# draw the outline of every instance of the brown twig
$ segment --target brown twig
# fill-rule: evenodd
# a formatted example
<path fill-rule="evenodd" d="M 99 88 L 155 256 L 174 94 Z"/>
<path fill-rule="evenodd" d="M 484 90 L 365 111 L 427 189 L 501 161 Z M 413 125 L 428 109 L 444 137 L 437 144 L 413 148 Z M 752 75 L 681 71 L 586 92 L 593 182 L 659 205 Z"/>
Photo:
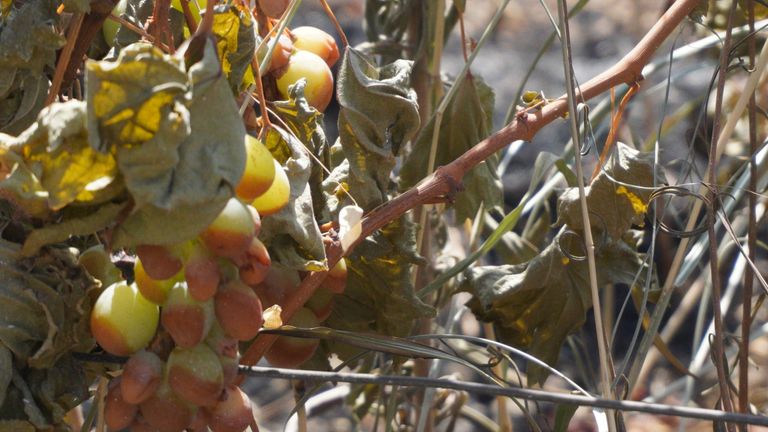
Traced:
<path fill-rule="evenodd" d="M 152 16 L 147 20 L 146 27 L 148 31 L 153 37 L 155 46 L 159 48 L 164 35 L 169 34 L 169 18 L 170 0 L 155 0 Z"/>
<path fill-rule="evenodd" d="M 94 38 L 98 36 L 101 31 L 103 23 L 111 13 L 118 1 L 119 0 L 96 0 L 91 3 L 91 12 L 86 14 L 81 25 L 73 48 L 70 57 L 64 64 L 64 73 L 61 82 L 61 88 L 68 88 L 76 76 L 78 70 L 83 59 L 91 45 Z"/>
<path fill-rule="evenodd" d="M 600 172 L 602 168 L 605 164 L 610 153 L 616 141 L 616 139 L 624 112 L 628 103 L 634 95 L 639 89 L 639 83 L 633 83 L 620 102 L 617 110 L 614 109 L 613 96 L 613 88 L 612 90 L 611 126 L 603 149 L 599 156 L 599 160 L 594 169 L 591 178 L 593 181 Z"/>
<path fill-rule="evenodd" d="M 83 13 L 76 13 L 73 18 L 73 22 L 68 32 L 65 46 L 61 50 L 60 56 L 57 62 L 54 74 L 45 104 L 47 106 L 54 102 L 59 94 L 66 70 L 69 63 L 78 38 L 79 33 L 85 17 Z"/>
<path fill-rule="evenodd" d="M 745 267 L 742 306 L 741 341 L 741 352 L 739 358 L 739 411 L 743 413 L 749 413 L 749 368 L 750 330 L 752 322 L 752 304 L 754 273 L 750 265 Z M 749 191 L 757 191 L 757 179 L 756 164 L 757 142 L 756 99 L 754 91 L 750 96 L 748 108 L 750 152 L 750 168 Z M 756 241 L 757 237 L 756 218 L 757 196 L 751 192 L 748 196 L 748 218 L 747 239 L 748 259 L 754 262 L 756 255 Z M 753 70 L 755 66 L 756 47 L 754 31 L 755 13 L 754 15 L 755 0 L 749 0 L 748 7 L 750 37 L 748 41 L 749 69 Z M 746 427 L 739 427 L 746 432 Z"/>
<path fill-rule="evenodd" d="M 197 24 L 193 14 L 189 6 L 189 0 L 180 0 L 180 4 L 181 4 L 186 23 L 191 33 L 195 33 L 197 28 Z"/>
<path fill-rule="evenodd" d="M 717 208 L 710 208 L 707 212 L 707 219 L 709 243 L 710 272 L 711 276 L 712 292 L 711 302 L 713 311 L 714 333 L 711 350 L 714 364 L 716 369 L 722 407 L 727 412 L 733 412 L 733 406 L 728 375 L 725 368 L 723 321 L 721 306 L 721 291 L 722 287 L 718 261 L 718 244 L 715 226 Z M 731 6 L 727 22 L 727 27 L 720 58 L 719 73 L 716 91 L 715 108 L 707 174 L 707 181 L 710 185 L 709 202 L 713 203 L 717 202 L 717 186 L 718 144 L 721 126 L 724 87 L 730 58 L 733 18 L 735 14 L 736 2 L 734 1 Z M 736 431 L 733 423 L 726 423 L 726 431 L 731 432 Z"/>
<path fill-rule="evenodd" d="M 456 193 L 465 173 L 512 142 L 518 140 L 530 141 L 540 129 L 567 113 L 567 101 L 565 95 L 557 99 L 547 104 L 539 111 L 518 116 L 508 125 L 476 145 L 452 162 L 436 169 L 434 173 L 415 186 L 371 212 L 362 221 L 362 234 L 348 250 L 349 252 L 366 237 L 412 209 L 423 204 L 445 201 Z M 630 84 L 642 80 L 642 69 L 650 60 L 657 49 L 694 8 L 699 0 L 678 0 L 656 23 L 636 46 L 619 62 L 581 86 L 581 91 L 578 95 L 579 100 L 586 101 L 620 84 Z M 312 272 L 304 279 L 295 292 L 283 305 L 283 321 L 289 319 L 308 299 L 326 276 L 328 272 Z M 247 365 L 255 365 L 276 339 L 276 335 L 259 335 L 243 356 L 241 363 Z M 329 245 L 327 252 L 329 268 L 334 266 L 342 256 L 341 246 L 336 243 Z"/>
<path fill-rule="evenodd" d="M 319 0 L 324 10 L 335 27 L 338 34 L 341 40 L 342 44 L 342 49 L 345 49 L 349 44 L 346 35 L 332 10 L 328 4 L 326 0 Z"/>

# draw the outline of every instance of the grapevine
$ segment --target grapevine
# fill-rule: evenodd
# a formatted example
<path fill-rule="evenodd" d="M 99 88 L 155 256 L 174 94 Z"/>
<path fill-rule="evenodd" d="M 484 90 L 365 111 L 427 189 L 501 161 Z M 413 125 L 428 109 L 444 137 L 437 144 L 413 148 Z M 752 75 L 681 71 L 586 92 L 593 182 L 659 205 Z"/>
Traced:
<path fill-rule="evenodd" d="M 559 0 L 559 28 L 569 94 L 549 99 L 540 91 L 523 91 L 523 107 L 510 107 L 509 123 L 493 133 L 494 90 L 472 69 L 477 54 L 496 28 L 509 1 L 502 2 L 479 41 L 468 40 L 464 19 L 470 2 L 365 1 L 368 44 L 351 45 L 328 2 L 318 2 L 337 34 L 292 22 L 302 9 L 299 0 L 0 0 L 0 259 L 1 295 L 19 307 L 0 319 L 0 429 L 61 430 L 74 427 L 140 431 L 258 431 L 256 408 L 243 383 L 247 375 L 279 376 L 310 382 L 326 380 L 333 369 L 350 371 L 355 421 L 386 410 L 389 423 L 421 430 L 461 411 L 445 402 L 458 393 L 431 400 L 431 391 L 405 395 L 393 390 L 384 407 L 385 385 L 430 386 L 568 403 L 568 395 L 549 398 L 540 390 L 512 390 L 509 353 L 526 352 L 521 386 L 544 386 L 572 334 L 596 330 L 601 362 L 593 398 L 569 378 L 584 405 L 657 413 L 668 407 L 621 402 L 612 354 L 604 335 L 599 286 L 629 286 L 634 300 L 640 286 L 646 286 L 639 315 L 648 334 L 636 353 L 646 353 L 661 318 L 643 316 L 655 274 L 645 252 L 646 221 L 663 191 L 659 162 L 633 145 L 617 141 L 624 113 L 642 91 L 643 69 L 687 16 L 701 20 L 698 0 L 676 0 L 623 59 L 588 81 L 572 84 L 568 2 Z M 542 128 L 563 118 L 571 122 L 576 169 L 566 160 L 540 154 L 528 191 L 499 224 L 489 215 L 505 206 L 498 153 L 515 140 L 531 141 Z M 590 179 L 582 179 L 581 133 L 587 134 L 589 99 L 628 85 Z M 466 296 L 466 307 L 495 341 L 479 351 L 455 344 L 424 343 L 435 330 L 450 332 L 453 323 L 437 326 L 442 311 L 456 312 L 458 295 Z M 440 62 L 450 29 L 458 23 L 463 67 L 456 76 L 441 75 Z M 481 248 L 450 265 L 437 259 L 453 231 L 473 246 L 483 236 Z M 753 419 L 725 396 L 722 416 L 713 410 L 679 410 L 684 416 L 747 423 Z M 436 376 L 440 362 L 454 362 L 487 382 L 468 385 Z M 563 189 L 551 209 L 533 194 L 556 168 Z M 718 385 L 727 390 L 720 313 L 715 314 Z M 504 264 L 475 264 L 505 239 Z M 714 240 L 717 187 L 706 198 L 709 234 Z M 302 381 L 293 382 L 299 418 L 311 393 Z M 513 230 L 532 199 L 538 207 L 527 218 L 524 238 Z M 594 410 L 595 421 L 616 429 L 622 419 Z M 720 76 L 715 121 L 719 125 L 725 75 Z M 727 21 L 726 46 L 730 47 L 736 2 Z M 338 118 L 333 139 L 326 132 L 326 116 Z M 517 403 L 530 427 L 538 428 L 527 406 Z M 752 67 L 763 70 L 768 54 L 755 63 L 755 46 L 751 46 Z M 632 370 L 626 393 L 636 390 L 638 370 Z M 410 407 L 395 419 L 394 408 L 406 398 Z M 71 419 L 88 405 L 90 412 L 82 423 Z M 722 70 L 727 70 L 730 52 L 721 52 Z M 670 280 L 663 286 L 662 303 L 668 301 Z M 716 185 L 715 166 L 709 167 L 709 182 Z M 596 313 L 594 329 L 583 326 Z M 714 138 L 711 153 L 723 152 Z M 256 366 L 262 360 L 277 370 Z"/>

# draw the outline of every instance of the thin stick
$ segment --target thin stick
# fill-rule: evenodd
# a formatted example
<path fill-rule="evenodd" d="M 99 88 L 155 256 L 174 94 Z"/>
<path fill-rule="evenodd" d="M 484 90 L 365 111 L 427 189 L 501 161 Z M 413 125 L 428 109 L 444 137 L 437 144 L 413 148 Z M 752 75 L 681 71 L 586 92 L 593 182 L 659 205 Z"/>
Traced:
<path fill-rule="evenodd" d="M 319 0 L 324 10 L 335 27 L 338 34 L 341 40 L 342 44 L 342 52 L 349 44 L 349 43 L 345 33 L 343 30 L 336 17 L 326 0 Z"/>
<path fill-rule="evenodd" d="M 741 352 L 739 358 L 739 412 L 749 413 L 749 367 L 750 333 L 752 321 L 752 304 L 754 273 L 751 266 L 747 266 L 744 276 L 743 289 L 741 335 Z M 750 96 L 748 108 L 750 153 L 750 159 L 749 168 L 750 172 L 749 191 L 757 192 L 757 175 L 756 164 L 757 144 L 756 97 L 754 91 Z M 754 262 L 756 258 L 756 241 L 757 231 L 756 214 L 757 198 L 753 192 L 748 195 L 748 219 L 747 238 L 748 260 Z M 754 74 L 756 50 L 755 41 L 756 37 L 754 34 L 748 39 L 749 68 Z M 748 9 L 750 33 L 754 33 L 755 26 L 754 0 L 749 0 Z M 745 432 L 747 428 L 740 428 Z"/>
<path fill-rule="evenodd" d="M 617 111 L 614 111 L 613 94 L 615 89 L 611 88 L 611 126 L 603 149 L 600 154 L 599 159 L 592 173 L 591 180 L 595 179 L 605 164 L 608 157 L 616 141 L 616 139 L 624 112 L 628 103 L 634 95 L 639 89 L 639 83 L 633 83 L 623 97 L 619 104 Z"/>
<path fill-rule="evenodd" d="M 443 378 L 429 378 L 400 375 L 385 375 L 354 373 L 346 373 L 273 368 L 267 367 L 241 367 L 240 372 L 251 377 L 275 379 L 298 379 L 314 382 L 341 382 L 384 386 L 389 385 L 407 387 L 426 387 L 452 389 L 479 394 L 498 395 L 515 398 L 560 404 L 584 406 L 631 412 L 641 412 L 659 415 L 698 419 L 710 421 L 726 421 L 736 423 L 768 426 L 768 417 L 735 413 L 728 413 L 717 410 L 632 401 L 612 400 L 594 397 L 515 387 L 507 387 Z"/>
<path fill-rule="evenodd" d="M 59 94 L 65 73 L 73 52 L 77 38 L 85 16 L 83 13 L 76 13 L 74 17 L 74 22 L 72 27 L 68 31 L 66 43 L 62 50 L 56 66 L 53 79 L 46 100 L 45 105 L 47 106 L 54 102 Z"/>
<path fill-rule="evenodd" d="M 718 145 L 722 116 L 723 95 L 729 60 L 732 35 L 731 30 L 737 2 L 733 1 L 731 6 L 727 23 L 727 29 L 721 53 L 715 104 L 715 111 L 712 136 L 710 148 L 707 180 L 710 186 L 709 197 L 713 207 L 707 212 L 710 268 L 712 288 L 712 303 L 714 327 L 714 336 L 711 348 L 719 385 L 721 402 L 726 412 L 733 412 L 733 406 L 728 377 L 725 368 L 724 349 L 723 320 L 721 306 L 722 291 L 717 251 L 718 243 L 715 228 L 715 220 L 717 210 L 714 206 L 717 201 L 717 185 Z M 735 431 L 734 424 L 725 423 L 726 429 L 730 432 Z"/>
<path fill-rule="evenodd" d="M 566 97 L 561 97 L 543 106 L 541 110 L 518 116 L 508 125 L 474 146 L 454 161 L 437 169 L 434 173 L 415 186 L 370 212 L 361 222 L 361 235 L 347 250 L 347 254 L 366 237 L 412 209 L 426 203 L 444 202 L 455 194 L 463 176 L 471 169 L 512 142 L 518 140 L 531 140 L 541 128 L 561 117 L 568 112 Z M 576 97 L 586 101 L 622 83 L 633 83 L 642 79 L 642 70 L 662 43 L 698 4 L 698 0 L 678 0 L 654 25 L 637 45 L 619 62 L 581 86 Z M 283 306 L 283 319 L 289 319 L 306 302 L 326 276 L 328 272 L 312 272 L 302 280 L 293 295 L 289 297 Z M 244 354 L 241 363 L 247 365 L 255 365 L 276 339 L 276 335 L 259 335 Z M 341 246 L 336 243 L 328 246 L 327 255 L 329 268 L 334 266 L 342 256 Z"/>
<path fill-rule="evenodd" d="M 580 136 L 577 114 L 569 115 L 572 139 L 574 144 L 575 166 L 581 212 L 584 229 L 583 233 L 587 258 L 591 296 L 600 367 L 602 396 L 607 399 L 613 399 L 611 387 L 614 373 L 611 367 L 610 354 L 607 346 L 603 324 L 602 309 L 598 288 L 596 263 L 594 251 L 595 246 L 591 230 L 591 225 L 586 195 L 580 148 Z M 563 67 L 565 72 L 566 87 L 568 96 L 569 113 L 577 113 L 576 85 L 573 74 L 566 0 L 559 0 L 558 5 L 558 14 L 562 44 Z M 607 417 L 608 429 L 612 432 L 617 430 L 614 416 L 610 412 Z M 606 144 L 606 148 L 610 147 L 610 142 Z"/>

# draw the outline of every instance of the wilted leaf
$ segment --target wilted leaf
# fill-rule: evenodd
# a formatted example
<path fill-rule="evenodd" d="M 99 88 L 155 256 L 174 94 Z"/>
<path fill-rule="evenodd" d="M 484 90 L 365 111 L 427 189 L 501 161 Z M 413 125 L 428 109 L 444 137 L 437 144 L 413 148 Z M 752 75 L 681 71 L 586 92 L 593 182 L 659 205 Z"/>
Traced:
<path fill-rule="evenodd" d="M 348 275 L 347 284 L 344 294 L 337 296 L 333 312 L 327 323 L 333 328 L 357 331 L 372 331 L 383 335 L 402 336 L 408 335 L 416 318 L 430 316 L 434 313 L 433 309 L 415 296 L 411 282 L 411 266 L 421 262 L 415 251 L 415 225 L 402 218 L 391 223 L 358 245 L 348 260 Z"/>
<path fill-rule="evenodd" d="M 8 385 L 8 362 L 0 361 L 0 382 L 6 385 L 5 397 L 0 406 L 0 420 L 17 420 L 32 423 L 37 429 L 47 429 L 54 425 L 61 425 L 64 414 L 87 397 L 87 383 L 81 363 L 71 358 L 71 351 L 89 351 L 95 345 L 89 330 L 90 310 L 98 284 L 79 267 L 75 258 L 67 248 L 45 248 L 35 257 L 25 258 L 20 255 L 20 245 L 0 240 L 0 293 L 4 306 L 0 322 L 0 350 L 13 352 L 13 362 L 10 372 L 12 379 Z M 14 424 L 24 431 L 24 423 L 2 422 L 0 428 Z"/>
<path fill-rule="evenodd" d="M 475 297 L 469 304 L 474 314 L 483 320 L 495 323 L 500 340 L 521 348 L 550 365 L 555 365 L 562 345 L 568 335 L 581 327 L 591 306 L 587 261 L 575 261 L 568 258 L 555 241 L 528 263 L 519 265 L 489 266 L 476 267 L 466 270 L 462 289 L 471 292 Z M 632 283 L 635 275 L 642 265 L 641 257 L 624 241 L 612 241 L 597 250 L 598 285 L 610 283 Z M 543 383 L 548 371 L 531 364 L 528 369 L 530 383 Z M 564 247 L 574 247 L 562 244 L 571 240 L 563 239 L 560 245 Z"/>
<path fill-rule="evenodd" d="M 375 67 L 368 59 L 356 50 L 348 48 L 339 71 L 337 94 L 341 108 L 338 125 L 340 140 L 344 153 L 350 164 L 347 182 L 359 206 L 370 210 L 388 199 L 390 176 L 400 150 L 419 128 L 419 119 L 415 92 L 409 87 L 412 62 L 401 60 L 380 68 Z"/>
<path fill-rule="evenodd" d="M 338 83 L 338 97 L 342 108 L 339 117 L 340 144 L 345 158 L 322 184 L 332 216 L 336 219 L 342 207 L 357 204 L 367 212 L 388 199 L 392 191 L 390 177 L 399 150 L 414 134 L 420 122 L 414 94 L 409 84 L 411 63 L 401 60 L 379 69 L 357 51 L 348 48 L 341 66 Z M 415 246 L 415 226 L 406 216 L 394 221 L 359 244 L 348 259 L 348 279 L 344 294 L 337 296 L 335 309 L 328 322 L 331 327 L 344 330 L 376 332 L 383 335 L 402 336 L 408 334 L 415 320 L 433 314 L 433 309 L 419 300 L 413 291 L 411 280 L 411 267 L 420 261 Z M 339 185 L 344 185 L 357 202 L 352 202 L 347 195 L 339 190 Z M 345 347 L 332 346 L 334 352 L 349 352 Z"/>
<path fill-rule="evenodd" d="M 319 228 L 315 220 L 312 197 L 309 184 L 312 162 L 304 146 L 289 134 L 276 128 L 269 130 L 266 140 L 268 148 L 284 147 L 290 150 L 290 157 L 282 164 L 290 183 L 290 198 L 288 204 L 280 211 L 262 219 L 262 239 L 269 247 L 274 259 L 286 266 L 300 271 L 314 271 L 327 270 L 324 246 Z M 274 141 L 280 141 L 279 145 Z"/>
<path fill-rule="evenodd" d="M 565 338 L 583 325 L 591 303 L 587 262 L 583 259 L 585 253 L 578 197 L 569 189 L 561 196 L 559 222 L 568 224 L 541 253 L 525 264 L 498 266 L 476 267 L 466 271 L 462 288 L 475 296 L 469 303 L 474 313 L 482 320 L 493 322 L 496 326 L 500 340 L 525 349 L 531 354 L 554 366 Z M 637 251 L 640 239 L 630 228 L 633 223 L 641 222 L 647 207 L 650 188 L 642 189 L 653 184 L 653 165 L 630 148 L 618 143 L 616 153 L 606 168 L 590 185 L 587 197 L 596 245 L 595 256 L 599 286 L 620 283 L 627 284 L 642 283 L 635 278 L 643 267 L 643 257 Z M 547 372 L 539 367 L 529 366 L 529 381 L 542 384 Z"/>
<path fill-rule="evenodd" d="M 613 239 L 618 239 L 633 225 L 642 225 L 654 184 L 654 170 L 652 161 L 635 150 L 622 143 L 616 143 L 615 152 L 609 160 L 606 167 L 586 189 L 587 203 L 590 213 L 590 221 L 594 229 L 607 232 Z M 577 188 L 569 188 L 559 199 L 558 224 L 564 224 L 575 230 L 583 230 L 581 210 Z"/>
<path fill-rule="evenodd" d="M 491 130 L 494 101 L 493 91 L 479 77 L 468 75 L 460 84 L 455 96 L 449 104 L 441 121 L 434 168 L 450 163 L 489 135 Z M 501 183 L 496 173 L 497 157 L 494 155 L 479 164 L 468 172 L 462 180 L 465 189 L 464 193 L 458 195 L 455 205 L 458 222 L 474 216 L 482 201 L 487 209 L 495 207 L 502 203 L 502 192 Z M 400 172 L 400 189 L 405 190 L 414 185 L 427 175 L 426 169 L 428 165 L 435 122 L 434 117 L 420 132 Z"/>
<path fill-rule="evenodd" d="M 15 7 L 11 3 L 4 5 L 2 14 L 4 19 L 0 20 L 0 131 L 11 134 L 18 134 L 33 123 L 39 111 L 43 108 L 49 85 L 45 72 L 51 73 L 56 62 L 56 50 L 64 44 L 64 40 L 55 29 L 58 19 L 55 9 L 56 3 L 50 0 L 33 0 L 25 2 L 18 2 Z"/>
<path fill-rule="evenodd" d="M 24 69 L 36 73 L 42 73 L 47 66 L 54 65 L 56 60 L 56 50 L 64 45 L 64 39 L 55 29 L 54 25 L 57 23 L 56 2 L 51 0 L 33 0 L 25 2 L 16 2 L 18 6 L 11 8 L 10 13 L 6 19 L 0 23 L 0 66 Z"/>
<path fill-rule="evenodd" d="M 114 152 L 126 187 L 134 201 L 134 210 L 114 231 L 113 246 L 119 247 L 140 244 L 174 244 L 195 236 L 214 219 L 232 194 L 233 186 L 238 183 L 245 165 L 244 128 L 233 96 L 221 71 L 213 43 L 206 44 L 202 60 L 186 68 L 183 60 L 184 50 L 178 51 L 175 56 L 169 56 L 146 44 L 138 43 L 124 49 L 116 62 L 88 62 L 86 80 L 88 108 L 89 139 L 93 147 Z"/>
<path fill-rule="evenodd" d="M 9 169 L 9 177 L 0 182 L 0 187 L 15 194 L 18 201 L 24 201 L 26 197 L 29 202 L 24 208 L 34 208 L 36 200 L 45 199 L 50 210 L 58 210 L 75 201 L 86 203 L 99 199 L 102 191 L 112 184 L 117 175 L 116 163 L 112 154 L 98 152 L 89 146 L 85 122 L 86 116 L 85 103 L 74 100 L 64 103 L 55 103 L 41 112 L 36 123 L 16 138 L 0 133 L 0 159 Z"/>
<path fill-rule="evenodd" d="M 212 32 L 216 39 L 216 44 L 223 71 L 227 77 L 231 88 L 237 93 L 242 86 L 243 80 L 246 71 L 249 67 L 256 48 L 256 42 L 252 20 L 249 12 L 236 6 L 218 6 L 215 10 Z"/>
<path fill-rule="evenodd" d="M 299 140 L 307 150 L 313 153 L 312 168 L 309 182 L 315 214 L 318 220 L 327 220 L 325 198 L 321 186 L 326 174 L 321 163 L 328 169 L 331 167 L 328 145 L 323 127 L 323 114 L 308 104 L 304 95 L 306 80 L 300 80 L 289 88 L 289 97 L 287 101 L 274 101 L 274 109 L 286 123 L 290 130 Z M 286 160 L 289 152 L 273 147 L 269 147 L 275 157 L 282 162 Z"/>

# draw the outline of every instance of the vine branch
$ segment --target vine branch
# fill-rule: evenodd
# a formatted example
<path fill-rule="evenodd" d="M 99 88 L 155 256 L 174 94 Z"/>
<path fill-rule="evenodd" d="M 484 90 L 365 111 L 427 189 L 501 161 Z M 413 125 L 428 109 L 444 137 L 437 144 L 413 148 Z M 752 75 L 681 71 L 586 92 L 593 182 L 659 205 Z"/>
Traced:
<path fill-rule="evenodd" d="M 540 129 L 567 114 L 567 96 L 561 97 L 545 105 L 538 112 L 521 112 L 507 126 L 480 142 L 449 164 L 437 168 L 434 173 L 423 180 L 417 185 L 370 212 L 361 222 L 362 234 L 347 250 L 347 254 L 365 238 L 415 207 L 430 203 L 449 201 L 458 191 L 462 177 L 474 167 L 512 142 L 518 140 L 531 141 Z M 576 95 L 579 102 L 584 102 L 618 85 L 638 82 L 643 79 L 642 68 L 649 63 L 655 52 L 676 28 L 698 4 L 699 0 L 677 0 L 660 18 L 637 45 L 617 63 L 582 85 Z M 308 300 L 326 276 L 328 272 L 311 272 L 301 283 L 293 295 L 289 297 L 283 307 L 282 318 L 285 323 Z M 276 335 L 259 335 L 242 357 L 241 363 L 245 365 L 255 365 L 276 339 Z M 333 267 L 344 254 L 338 242 L 331 244 L 326 252 L 329 268 Z"/>

